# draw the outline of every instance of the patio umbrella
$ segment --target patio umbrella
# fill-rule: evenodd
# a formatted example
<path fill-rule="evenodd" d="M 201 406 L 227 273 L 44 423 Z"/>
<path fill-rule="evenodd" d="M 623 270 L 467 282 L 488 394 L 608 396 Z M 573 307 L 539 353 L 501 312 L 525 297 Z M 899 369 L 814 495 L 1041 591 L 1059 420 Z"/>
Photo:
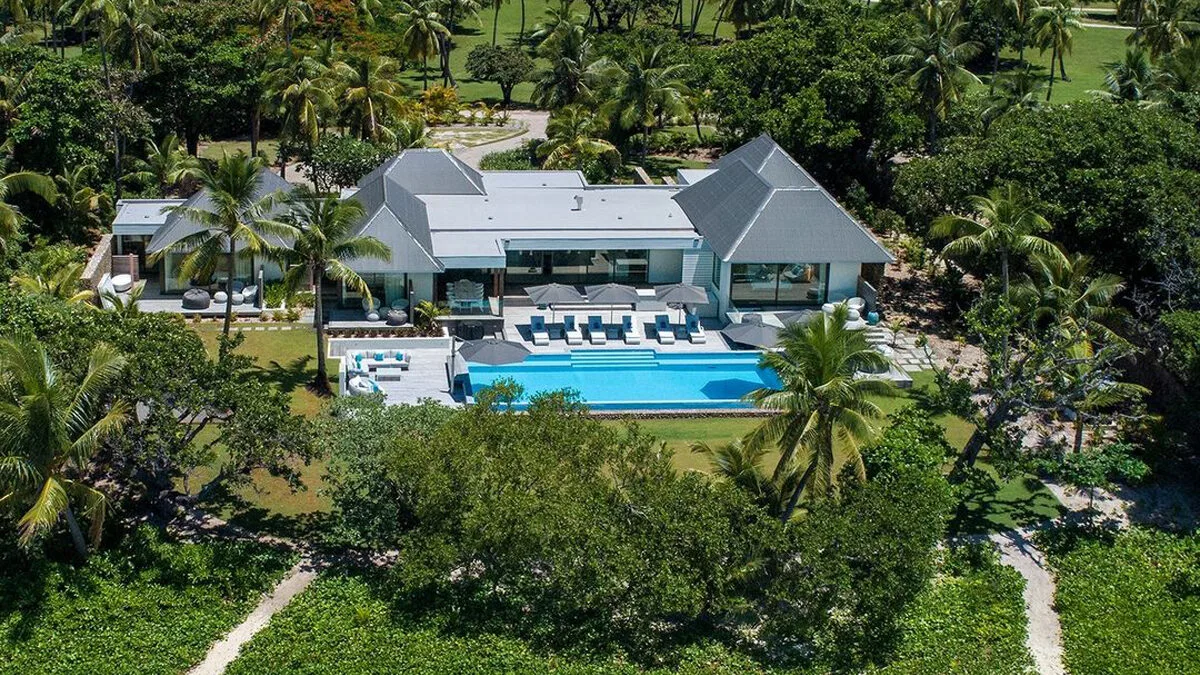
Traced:
<path fill-rule="evenodd" d="M 775 315 L 785 326 L 794 323 L 808 322 L 812 317 L 817 315 L 817 312 L 813 310 L 802 310 L 782 313 Z"/>
<path fill-rule="evenodd" d="M 567 303 L 583 303 L 583 297 L 574 287 L 556 283 L 552 283 L 544 285 L 529 287 L 523 289 L 535 305 L 549 305 L 552 312 L 552 323 L 554 323 L 554 304 Z"/>
<path fill-rule="evenodd" d="M 500 365 L 523 362 L 530 352 L 523 344 L 494 338 L 483 339 L 465 342 L 458 350 L 458 354 L 467 361 L 489 365 Z"/>
<path fill-rule="evenodd" d="M 587 299 L 590 304 L 609 305 L 628 304 L 635 305 L 640 299 L 636 289 L 629 286 L 614 283 L 586 286 Z M 610 324 L 614 319 L 614 311 L 610 306 Z"/>
<path fill-rule="evenodd" d="M 683 304 L 709 304 L 707 291 L 701 287 L 689 284 L 677 283 L 655 287 L 655 294 L 658 301 L 666 303 L 676 303 L 680 305 L 681 314 L 680 321 L 682 323 Z"/>
<path fill-rule="evenodd" d="M 733 324 L 723 329 L 722 333 L 733 342 L 761 348 L 772 348 L 778 345 L 779 328 L 764 323 L 759 320 Z"/>

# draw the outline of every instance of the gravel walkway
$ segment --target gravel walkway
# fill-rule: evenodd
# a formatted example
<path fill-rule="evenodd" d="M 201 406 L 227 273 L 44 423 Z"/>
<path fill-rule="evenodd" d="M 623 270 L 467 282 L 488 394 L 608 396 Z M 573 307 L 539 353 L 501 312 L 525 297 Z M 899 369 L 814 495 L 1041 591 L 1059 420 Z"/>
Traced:
<path fill-rule="evenodd" d="M 1025 580 L 1024 596 L 1027 619 L 1027 646 L 1041 675 L 1063 675 L 1065 671 L 1063 664 L 1063 653 L 1060 621 L 1054 606 L 1056 586 L 1053 576 L 1041 551 L 1036 548 L 1031 539 L 1032 530 L 1018 529 L 991 535 L 990 539 L 998 546 L 1002 562 L 1018 571 Z"/>
<path fill-rule="evenodd" d="M 464 147 L 453 150 L 454 155 L 472 167 L 478 168 L 480 160 L 486 155 L 495 152 L 517 148 L 529 140 L 537 138 L 545 138 L 549 113 L 545 111 L 533 111 L 519 110 L 510 112 L 510 119 L 525 123 L 526 130 L 523 134 L 494 142 L 471 147 Z"/>

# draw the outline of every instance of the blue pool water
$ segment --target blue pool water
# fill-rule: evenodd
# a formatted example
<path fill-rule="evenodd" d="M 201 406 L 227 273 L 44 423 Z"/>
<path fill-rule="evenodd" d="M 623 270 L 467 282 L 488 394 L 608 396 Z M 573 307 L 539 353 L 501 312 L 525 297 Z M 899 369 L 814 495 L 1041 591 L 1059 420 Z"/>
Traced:
<path fill-rule="evenodd" d="M 758 352 L 740 352 L 660 354 L 651 349 L 623 350 L 581 350 L 563 354 L 533 354 L 521 363 L 497 366 L 469 363 L 468 392 L 475 394 L 501 379 L 511 379 L 523 387 L 525 401 L 536 393 L 568 389 L 575 390 L 591 408 L 599 410 L 706 409 L 746 408 L 751 407 L 740 399 L 749 392 L 763 386 L 778 387 L 780 383 L 773 370 L 758 368 Z"/>

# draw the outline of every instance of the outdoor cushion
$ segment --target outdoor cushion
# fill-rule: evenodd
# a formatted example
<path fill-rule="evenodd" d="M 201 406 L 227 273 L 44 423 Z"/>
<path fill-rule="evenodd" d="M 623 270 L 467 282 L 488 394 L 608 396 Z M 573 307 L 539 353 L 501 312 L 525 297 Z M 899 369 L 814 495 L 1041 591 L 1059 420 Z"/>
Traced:
<path fill-rule="evenodd" d="M 377 352 L 376 351 L 374 357 L 376 361 L 383 361 L 385 357 L 385 356 L 384 352 L 380 351 Z"/>
<path fill-rule="evenodd" d="M 114 290 L 119 293 L 123 293 L 129 291 L 132 286 L 133 282 L 132 276 L 128 274 L 119 274 L 111 277 L 111 282 Z"/>
<path fill-rule="evenodd" d="M 232 297 L 232 305 L 239 305 L 243 304 L 245 300 L 245 296 L 241 293 L 235 292 Z"/>
<path fill-rule="evenodd" d="M 228 301 L 229 297 L 225 291 L 217 291 L 213 296 L 213 301 L 219 304 L 223 304 Z"/>
<path fill-rule="evenodd" d="M 183 296 L 182 305 L 182 309 L 192 309 L 197 310 L 208 309 L 211 304 L 211 299 L 209 293 L 203 289 L 193 288 L 184 292 Z"/>

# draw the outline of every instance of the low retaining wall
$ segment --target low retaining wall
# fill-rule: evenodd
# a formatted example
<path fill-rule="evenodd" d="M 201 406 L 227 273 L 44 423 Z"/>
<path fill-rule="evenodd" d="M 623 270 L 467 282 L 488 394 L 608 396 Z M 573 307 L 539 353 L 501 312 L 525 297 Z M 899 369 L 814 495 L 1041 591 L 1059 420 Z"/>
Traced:
<path fill-rule="evenodd" d="M 452 338 L 445 334 L 440 337 L 379 338 L 342 338 L 338 337 L 330 338 L 328 355 L 332 358 L 341 358 L 349 351 L 366 350 L 413 349 L 444 349 L 450 351 Z"/>
<path fill-rule="evenodd" d="M 104 275 L 111 273 L 112 251 L 112 234 L 105 234 L 101 238 L 90 257 L 84 270 L 81 275 L 81 280 L 88 289 L 96 291 Z"/>

